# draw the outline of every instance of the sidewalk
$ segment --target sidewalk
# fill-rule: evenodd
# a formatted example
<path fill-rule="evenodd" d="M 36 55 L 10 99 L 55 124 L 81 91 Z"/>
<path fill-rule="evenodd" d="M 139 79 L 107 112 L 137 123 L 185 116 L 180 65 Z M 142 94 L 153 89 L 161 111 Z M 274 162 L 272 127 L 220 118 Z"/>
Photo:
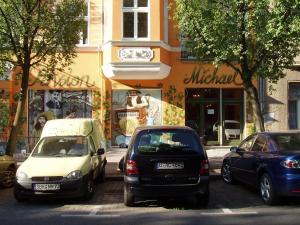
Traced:
<path fill-rule="evenodd" d="M 118 169 L 118 164 L 123 155 L 126 153 L 127 149 L 125 148 L 115 148 L 113 147 L 107 151 L 107 163 L 108 161 L 106 168 L 106 178 L 109 180 L 121 180 L 123 179 L 123 175 Z M 220 176 L 220 169 L 222 164 L 222 160 L 224 155 L 229 152 L 230 147 L 226 147 L 214 146 L 212 147 L 207 147 L 207 152 L 210 164 L 210 174 L 212 179 L 218 179 Z"/>

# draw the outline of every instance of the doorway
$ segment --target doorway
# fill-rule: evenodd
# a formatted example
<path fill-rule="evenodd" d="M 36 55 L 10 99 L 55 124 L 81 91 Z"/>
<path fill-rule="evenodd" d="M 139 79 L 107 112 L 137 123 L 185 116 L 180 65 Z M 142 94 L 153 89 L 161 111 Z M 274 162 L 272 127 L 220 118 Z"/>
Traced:
<path fill-rule="evenodd" d="M 186 105 L 185 109 L 186 113 L 186 125 L 187 125 L 195 129 L 199 135 L 207 141 L 206 145 L 231 145 L 238 144 L 242 137 L 244 120 L 243 122 L 243 89 L 216 89 L 212 88 L 210 89 L 186 89 Z"/>

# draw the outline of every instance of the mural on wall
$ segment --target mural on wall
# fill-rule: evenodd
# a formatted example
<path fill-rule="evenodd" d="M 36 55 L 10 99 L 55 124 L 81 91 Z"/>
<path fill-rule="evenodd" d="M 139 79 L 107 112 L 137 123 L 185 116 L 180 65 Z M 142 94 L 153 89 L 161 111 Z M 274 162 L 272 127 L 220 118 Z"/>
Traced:
<path fill-rule="evenodd" d="M 92 114 L 91 91 L 71 91 L 51 90 L 47 91 L 39 90 L 29 90 L 28 107 L 28 123 L 29 132 L 28 136 L 32 138 L 32 143 L 29 143 L 33 146 L 39 138 L 41 134 L 43 128 L 47 120 L 59 118 L 91 118 Z"/>
<path fill-rule="evenodd" d="M 131 90 L 113 90 L 112 103 L 112 144 L 114 145 L 121 146 L 128 145 L 130 139 L 136 127 L 146 125 L 162 125 L 162 103 L 161 101 L 162 97 L 161 90 L 157 89 L 133 89 Z"/>

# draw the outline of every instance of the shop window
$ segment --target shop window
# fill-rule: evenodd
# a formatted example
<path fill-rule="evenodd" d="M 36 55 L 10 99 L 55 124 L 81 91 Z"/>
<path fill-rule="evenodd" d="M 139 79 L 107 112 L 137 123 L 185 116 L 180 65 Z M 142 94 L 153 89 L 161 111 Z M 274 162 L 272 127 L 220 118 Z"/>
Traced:
<path fill-rule="evenodd" d="M 223 98 L 227 100 L 238 100 L 242 98 L 243 96 L 243 89 L 223 89 Z"/>
<path fill-rule="evenodd" d="M 148 0 L 123 0 L 123 38 L 134 38 L 132 39 L 148 38 L 149 20 L 149 5 Z"/>
<path fill-rule="evenodd" d="M 186 94 L 187 98 L 191 100 L 204 99 L 219 99 L 220 93 L 220 89 L 213 88 L 201 89 L 196 89 L 190 88 L 192 89 L 186 89 Z"/>
<path fill-rule="evenodd" d="M 45 91 L 39 90 L 29 90 L 28 107 L 28 123 L 29 131 L 28 136 L 34 139 L 31 143 L 33 145 L 37 142 L 42 130 L 43 124 L 40 123 L 45 123 L 47 120 L 63 118 L 91 118 L 92 114 L 91 91 L 84 90 L 82 91 L 72 91 L 50 90 Z"/>
<path fill-rule="evenodd" d="M 90 21 L 89 16 L 90 18 L 89 12 L 90 7 L 89 0 L 87 0 L 86 3 L 87 6 L 84 13 L 84 25 L 81 31 L 80 32 L 80 39 L 78 44 L 81 45 L 88 45 L 89 43 L 89 19 Z"/>
<path fill-rule="evenodd" d="M 289 82 L 289 100 L 288 104 L 289 118 L 289 128 L 292 129 L 300 129 L 300 83 L 295 82 L 291 82 L 290 84 Z"/>

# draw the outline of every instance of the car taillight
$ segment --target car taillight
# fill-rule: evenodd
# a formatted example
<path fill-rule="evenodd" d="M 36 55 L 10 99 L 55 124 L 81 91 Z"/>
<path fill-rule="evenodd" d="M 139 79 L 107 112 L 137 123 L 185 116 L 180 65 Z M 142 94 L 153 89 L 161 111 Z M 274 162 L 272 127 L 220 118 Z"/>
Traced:
<path fill-rule="evenodd" d="M 129 175 L 137 175 L 138 173 L 138 169 L 135 161 L 131 160 L 128 160 L 126 164 L 126 174 Z"/>
<path fill-rule="evenodd" d="M 298 168 L 296 169 L 300 168 L 300 161 L 298 160 L 284 160 L 286 161 L 282 161 L 281 164 L 283 166 L 286 168 L 290 169 L 294 168 Z"/>
<path fill-rule="evenodd" d="M 201 162 L 200 175 L 208 175 L 209 173 L 209 161 L 207 160 L 202 160 Z"/>

